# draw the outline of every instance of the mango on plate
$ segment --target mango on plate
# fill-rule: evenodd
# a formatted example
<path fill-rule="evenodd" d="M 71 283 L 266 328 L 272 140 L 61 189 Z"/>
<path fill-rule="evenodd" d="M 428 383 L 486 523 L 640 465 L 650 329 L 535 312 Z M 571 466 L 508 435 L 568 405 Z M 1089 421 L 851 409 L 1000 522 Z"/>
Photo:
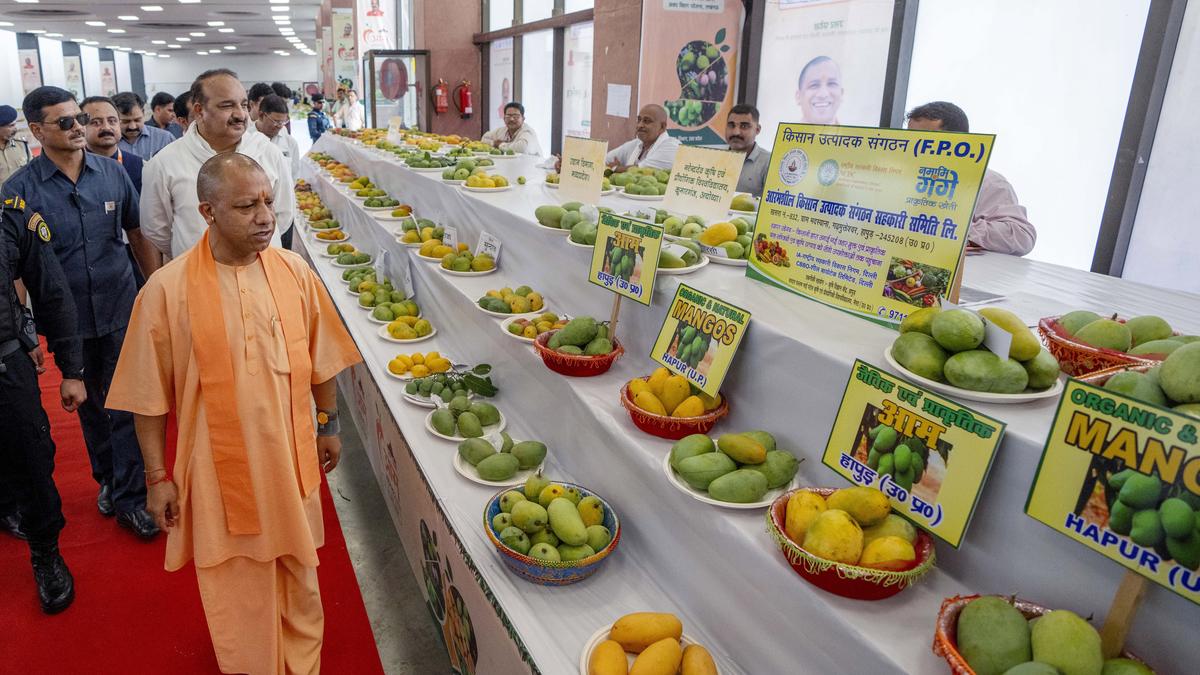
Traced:
<path fill-rule="evenodd" d="M 773 450 L 767 452 L 766 460 L 762 464 L 754 465 L 748 465 L 746 469 L 762 473 L 767 480 L 767 489 L 774 489 L 785 486 L 791 482 L 798 471 L 799 463 L 793 455 L 785 451 Z"/>
<path fill-rule="evenodd" d="M 1020 362 L 1010 358 L 1002 361 L 997 355 L 982 349 L 976 349 L 957 353 L 947 359 L 944 370 L 946 380 L 954 386 L 968 390 L 1004 394 L 1016 394 L 1024 391 L 1028 384 L 1029 375 Z"/>
<path fill-rule="evenodd" d="M 940 382 L 945 380 L 943 371 L 948 355 L 935 339 L 922 332 L 913 331 L 900 335 L 893 343 L 891 347 L 892 356 L 901 366 L 915 374 L 934 381 Z"/>
<path fill-rule="evenodd" d="M 628 663 L 624 648 L 618 643 L 610 639 L 600 643 L 593 651 L 589 658 L 587 675 L 628 675 Z"/>
<path fill-rule="evenodd" d="M 652 644 L 668 637 L 677 641 L 682 637 L 682 623 L 675 615 L 668 613 L 638 612 L 623 616 L 614 623 L 610 631 L 610 639 L 618 643 L 627 652 L 640 653 Z"/>
<path fill-rule="evenodd" d="M 547 449 L 544 443 L 536 441 L 524 441 L 514 444 L 510 451 L 512 455 L 518 459 L 520 467 L 523 470 L 535 468 L 543 462 L 547 453 Z"/>
<path fill-rule="evenodd" d="M 716 451 L 716 446 L 710 437 L 705 434 L 692 434 L 677 441 L 672 447 L 670 454 L 670 465 L 678 471 L 680 461 L 687 458 Z"/>
<path fill-rule="evenodd" d="M 739 469 L 717 477 L 708 486 L 709 496 L 719 501 L 734 503 L 751 503 L 759 501 L 763 498 L 768 489 L 767 477 L 761 472 L 750 469 Z"/>
<path fill-rule="evenodd" d="M 675 638 L 665 638 L 650 645 L 638 655 L 630 669 L 630 675 L 677 675 L 682 659 L 682 650 L 679 640 Z"/>
<path fill-rule="evenodd" d="M 684 458 L 680 460 L 675 470 L 688 485 L 697 490 L 707 490 L 712 482 L 720 477 L 737 470 L 737 465 L 727 454 L 714 452 Z"/>
<path fill-rule="evenodd" d="M 760 443 L 751 437 L 740 434 L 724 434 L 717 439 L 718 449 L 740 464 L 762 464 L 766 459 L 767 449 Z"/>
<path fill-rule="evenodd" d="M 1009 356 L 1018 361 L 1026 361 L 1035 357 L 1042 349 L 1041 343 L 1020 317 L 1011 311 L 995 307 L 987 307 L 979 309 L 979 314 L 998 327 L 1010 333 L 1012 337 Z"/>
<path fill-rule="evenodd" d="M 482 459 L 475 467 L 480 477 L 485 480 L 494 481 L 502 481 L 511 478 L 519 468 L 519 463 L 516 457 L 507 453 L 495 453 Z"/>
<path fill-rule="evenodd" d="M 708 650 L 698 644 L 691 644 L 684 648 L 680 668 L 680 675 L 718 675 L 718 670 L 714 660 Z"/>

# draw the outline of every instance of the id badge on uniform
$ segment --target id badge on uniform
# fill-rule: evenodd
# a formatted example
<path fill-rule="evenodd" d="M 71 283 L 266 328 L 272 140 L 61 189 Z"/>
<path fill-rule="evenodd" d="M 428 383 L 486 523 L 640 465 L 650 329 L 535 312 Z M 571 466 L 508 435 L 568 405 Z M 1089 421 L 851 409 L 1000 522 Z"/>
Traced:
<path fill-rule="evenodd" d="M 107 201 L 104 203 L 105 213 L 109 214 L 113 213 L 116 209 L 116 201 Z"/>

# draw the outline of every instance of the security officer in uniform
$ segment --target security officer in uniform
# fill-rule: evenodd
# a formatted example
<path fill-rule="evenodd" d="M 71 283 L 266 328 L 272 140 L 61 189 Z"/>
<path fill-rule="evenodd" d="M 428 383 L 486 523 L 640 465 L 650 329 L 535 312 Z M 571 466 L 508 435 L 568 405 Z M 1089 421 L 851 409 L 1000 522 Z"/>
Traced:
<path fill-rule="evenodd" d="M 63 377 L 59 392 L 64 409 L 73 413 L 86 399 L 82 361 L 82 341 L 78 334 L 76 308 L 58 260 L 49 243 L 53 235 L 48 224 L 15 194 L 0 205 L 0 412 L 0 470 L 4 475 L 3 488 L 14 492 L 30 550 L 34 576 L 42 609 L 50 615 L 65 610 L 74 599 L 74 580 L 58 549 L 58 537 L 65 524 L 61 500 L 53 478 L 55 447 L 50 435 L 49 420 L 42 406 L 35 362 L 28 356 L 31 322 L 17 298 L 13 283 L 20 278 L 31 296 L 39 329 L 47 335 L 48 343 Z"/>
<path fill-rule="evenodd" d="M 23 166 L 28 163 L 31 157 L 28 142 L 15 137 L 17 129 L 16 122 L 19 113 L 11 106 L 0 104 L 0 186 L 10 176 Z"/>

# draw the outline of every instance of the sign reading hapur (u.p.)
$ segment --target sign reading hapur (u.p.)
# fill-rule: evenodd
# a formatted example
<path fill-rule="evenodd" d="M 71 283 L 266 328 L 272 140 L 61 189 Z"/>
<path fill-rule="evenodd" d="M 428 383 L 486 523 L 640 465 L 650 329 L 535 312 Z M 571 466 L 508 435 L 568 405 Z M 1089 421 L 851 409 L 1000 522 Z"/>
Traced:
<path fill-rule="evenodd" d="M 710 396 L 716 396 L 747 329 L 751 316 L 750 312 L 687 285 L 679 284 L 651 353 L 651 358 L 683 377 Z"/>

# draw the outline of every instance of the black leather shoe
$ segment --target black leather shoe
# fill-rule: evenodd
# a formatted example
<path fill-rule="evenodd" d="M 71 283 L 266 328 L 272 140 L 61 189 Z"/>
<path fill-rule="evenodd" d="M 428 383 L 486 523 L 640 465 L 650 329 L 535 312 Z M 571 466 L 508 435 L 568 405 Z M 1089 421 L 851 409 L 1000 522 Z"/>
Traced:
<path fill-rule="evenodd" d="M 101 486 L 97 496 L 97 508 L 102 516 L 109 517 L 115 515 L 115 509 L 111 495 L 112 491 L 111 487 L 106 484 Z"/>
<path fill-rule="evenodd" d="M 147 511 L 143 509 L 131 510 L 133 511 L 122 512 L 117 515 L 117 523 L 121 526 L 132 531 L 136 535 L 140 538 L 149 540 L 154 538 L 160 531 Z"/>
<path fill-rule="evenodd" d="M 12 536 L 24 540 L 28 538 L 25 533 L 21 528 L 21 517 L 18 513 L 0 517 L 0 531 L 6 532 Z"/>
<path fill-rule="evenodd" d="M 42 609 L 47 614 L 55 614 L 61 612 L 70 606 L 75 597 L 74 580 L 56 545 L 32 551 L 32 567 Z"/>

